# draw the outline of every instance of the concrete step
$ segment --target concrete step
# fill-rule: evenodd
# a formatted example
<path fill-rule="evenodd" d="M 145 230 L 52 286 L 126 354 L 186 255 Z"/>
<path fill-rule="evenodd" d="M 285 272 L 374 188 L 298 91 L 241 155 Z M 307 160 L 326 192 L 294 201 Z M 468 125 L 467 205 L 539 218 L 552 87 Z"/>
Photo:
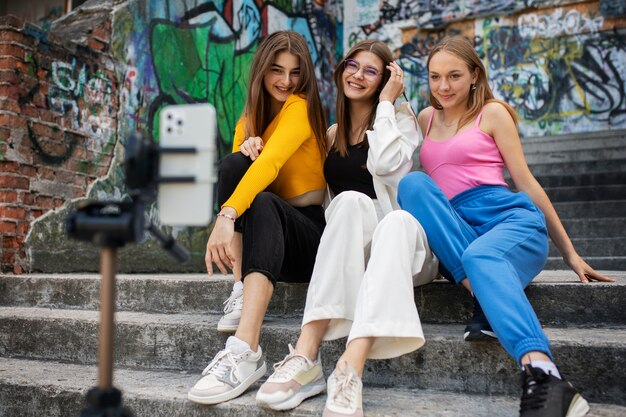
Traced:
<path fill-rule="evenodd" d="M 497 343 L 467 343 L 462 340 L 463 324 L 424 324 L 424 333 L 428 341 L 422 349 L 395 359 L 367 362 L 364 379 L 369 384 L 378 386 L 409 387 L 480 394 L 515 394 L 518 390 L 518 371 L 514 362 Z M 118 367 L 145 370 L 179 370 L 199 372 L 224 345 L 227 336 L 216 331 L 218 316 L 212 315 L 154 314 L 122 312 L 117 314 L 116 362 Z M 98 313 L 94 311 L 68 310 L 51 310 L 36 308 L 2 307 L 0 311 L 0 356 L 63 362 L 88 365 L 96 363 Z M 596 328 L 568 328 L 546 327 L 545 331 L 550 339 L 554 356 L 562 371 L 577 386 L 582 386 L 591 400 L 626 405 L 626 378 L 626 326 Z M 271 318 L 265 321 L 260 343 L 270 364 L 281 360 L 287 352 L 287 343 L 295 343 L 299 334 L 300 320 Z M 330 371 L 344 348 L 345 339 L 323 344 L 322 356 L 326 372 Z"/>
<path fill-rule="evenodd" d="M 626 159 L 626 141 L 621 141 L 624 143 L 616 143 L 603 148 L 579 149 L 539 150 L 536 152 L 529 152 L 525 150 L 525 156 L 528 164 L 532 166 L 539 164 L 552 163 L 558 165 L 568 163 L 575 163 L 593 161 L 602 161 Z"/>
<path fill-rule="evenodd" d="M 576 324 L 583 325 L 599 322 L 610 324 L 626 325 L 626 312 L 615 300 L 619 298 L 626 300 L 626 272 L 610 271 L 606 273 L 619 280 L 612 284 L 581 285 L 573 271 L 544 271 L 535 279 L 527 291 L 541 321 L 553 324 Z M 117 309 L 122 311 L 151 312 L 155 313 L 220 314 L 223 301 L 228 297 L 232 286 L 232 277 L 218 277 L 210 278 L 205 274 L 157 275 L 133 275 L 119 274 L 117 278 Z M 73 275 L 36 274 L 32 275 L 0 275 L 0 306 L 11 307 L 31 307 L 96 310 L 99 305 L 99 276 L 94 274 Z M 439 280 L 415 290 L 415 299 L 423 322 L 448 323 L 465 323 L 471 314 L 471 300 L 467 292 L 462 287 L 450 284 L 444 280 Z M 270 316 L 301 317 L 306 297 L 307 284 L 278 283 L 268 311 Z"/>
<path fill-rule="evenodd" d="M 626 256 L 626 237 L 621 237 L 607 238 L 602 237 L 598 238 L 571 238 L 574 246 L 579 254 L 584 257 L 621 257 Z M 560 256 L 560 254 L 553 243 L 550 241 L 549 250 L 549 256 L 554 257 Z"/>
<path fill-rule="evenodd" d="M 560 152 L 582 150 L 604 149 L 612 147 L 626 147 L 626 129 L 597 132 L 588 132 L 581 134 L 572 134 L 548 137 L 543 136 L 535 137 L 522 138 L 522 143 L 525 154 L 529 154 L 552 152 Z"/>
<path fill-rule="evenodd" d="M 626 212 L 626 200 L 614 200 L 612 201 L 589 201 L 567 202 L 552 202 L 561 219 L 574 218 L 596 218 L 619 217 L 623 217 Z"/>
<path fill-rule="evenodd" d="M 585 256 L 585 261 L 596 270 L 626 271 L 626 256 Z M 548 257 L 547 261 L 543 269 L 549 271 L 552 270 L 562 270 L 567 267 L 560 256 Z"/>
<path fill-rule="evenodd" d="M 123 404 L 131 409 L 137 417 L 191 417 L 212 416 L 219 417 L 296 416 L 300 417 L 321 415 L 327 396 L 323 394 L 305 401 L 295 410 L 288 412 L 273 412 L 256 407 L 254 397 L 260 383 L 255 384 L 242 396 L 229 402 L 214 406 L 202 406 L 189 402 L 186 397 L 187 391 L 197 380 L 198 376 L 179 372 L 126 370 L 117 368 L 114 375 L 116 386 L 123 391 Z M 0 358 L 0 416 L 39 417 L 43 416 L 54 417 L 78 416 L 84 405 L 84 391 L 95 384 L 96 367 L 49 362 L 7 359 Z M 363 406 L 366 415 L 372 417 L 394 416 L 453 417 L 463 416 L 474 417 L 518 417 L 518 394 L 494 396 L 444 392 L 424 389 L 380 388 L 365 385 L 363 393 Z M 613 404 L 591 403 L 591 410 L 587 417 L 621 417 L 626 415 L 626 407 Z"/>
<path fill-rule="evenodd" d="M 572 175 L 558 175 L 535 177 L 544 188 L 556 187 L 591 186 L 614 185 L 621 185 L 626 184 L 626 169 L 622 172 L 603 172 L 586 174 Z"/>
<path fill-rule="evenodd" d="M 539 177 L 549 175 L 581 175 L 587 173 L 618 172 L 623 172 L 626 168 L 626 157 L 619 159 L 597 160 L 554 163 L 555 162 L 535 163 L 529 164 L 530 169 L 534 176 Z"/>
<path fill-rule="evenodd" d="M 610 218 L 590 218 L 576 219 L 570 218 L 561 220 L 570 237 L 575 238 L 590 237 L 588 238 L 605 237 L 626 237 L 626 217 L 614 217 Z"/>
<path fill-rule="evenodd" d="M 556 201 L 560 202 L 567 201 L 586 201 L 609 200 L 626 200 L 626 183 L 622 184 L 602 185 L 567 186 L 551 187 L 544 188 L 551 201 Z"/>

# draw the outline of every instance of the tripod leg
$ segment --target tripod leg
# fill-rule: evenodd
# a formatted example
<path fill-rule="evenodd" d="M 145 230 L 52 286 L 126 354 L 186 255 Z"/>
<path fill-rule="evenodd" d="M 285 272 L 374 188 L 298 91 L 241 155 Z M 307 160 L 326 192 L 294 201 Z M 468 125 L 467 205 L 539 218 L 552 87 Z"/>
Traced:
<path fill-rule="evenodd" d="M 100 311 L 101 309 L 99 340 L 99 380 L 98 387 L 102 390 L 106 390 L 112 387 L 113 383 L 113 366 L 114 332 L 115 290 L 116 259 L 117 249 L 105 247 L 101 249 L 100 269 L 102 277 L 101 282 L 101 300 Z"/>

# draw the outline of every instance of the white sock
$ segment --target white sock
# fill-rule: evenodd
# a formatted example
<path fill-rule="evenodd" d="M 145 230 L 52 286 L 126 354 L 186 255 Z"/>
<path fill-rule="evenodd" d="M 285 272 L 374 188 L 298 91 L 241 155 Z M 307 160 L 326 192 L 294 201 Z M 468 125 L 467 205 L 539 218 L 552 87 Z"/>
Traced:
<path fill-rule="evenodd" d="M 235 355 L 240 355 L 246 351 L 251 349 L 248 343 L 234 336 L 230 336 L 226 342 L 226 349 L 228 349 Z"/>
<path fill-rule="evenodd" d="M 242 291 L 243 289 L 243 285 L 242 281 L 235 281 L 234 285 L 233 286 L 233 292 Z"/>
<path fill-rule="evenodd" d="M 551 374 L 556 377 L 560 379 L 562 379 L 562 378 L 556 366 L 553 362 L 549 361 L 535 360 L 531 360 L 530 365 L 535 368 L 539 368 L 543 370 L 546 374 Z"/>

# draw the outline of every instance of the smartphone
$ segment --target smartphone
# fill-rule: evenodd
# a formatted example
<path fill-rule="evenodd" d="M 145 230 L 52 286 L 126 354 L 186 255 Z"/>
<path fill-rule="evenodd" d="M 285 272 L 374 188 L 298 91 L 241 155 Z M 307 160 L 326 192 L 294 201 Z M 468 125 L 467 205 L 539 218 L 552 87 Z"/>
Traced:
<path fill-rule="evenodd" d="M 163 108 L 160 113 L 159 126 L 160 144 L 158 197 L 157 201 L 160 223 L 166 225 L 175 225 L 204 226 L 211 222 L 213 214 L 213 187 L 217 180 L 217 169 L 218 149 L 216 141 L 216 112 L 211 104 L 191 104 L 189 105 L 171 105 Z"/>

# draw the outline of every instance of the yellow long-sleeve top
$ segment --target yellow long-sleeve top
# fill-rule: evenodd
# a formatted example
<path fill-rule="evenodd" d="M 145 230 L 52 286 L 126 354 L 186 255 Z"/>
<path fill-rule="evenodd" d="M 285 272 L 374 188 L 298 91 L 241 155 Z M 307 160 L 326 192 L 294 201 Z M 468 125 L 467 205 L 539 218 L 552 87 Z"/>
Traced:
<path fill-rule="evenodd" d="M 231 196 L 223 205 L 234 208 L 239 217 L 248 209 L 256 196 L 266 189 L 284 199 L 296 197 L 310 191 L 323 189 L 326 184 L 323 172 L 323 158 L 316 138 L 308 120 L 306 99 L 301 96 L 291 95 L 285 102 L 281 110 L 268 126 L 262 135 L 264 146 L 260 155 L 251 165 Z M 245 139 L 245 117 L 241 117 L 236 126 L 233 145 L 233 152 L 237 152 Z"/>

